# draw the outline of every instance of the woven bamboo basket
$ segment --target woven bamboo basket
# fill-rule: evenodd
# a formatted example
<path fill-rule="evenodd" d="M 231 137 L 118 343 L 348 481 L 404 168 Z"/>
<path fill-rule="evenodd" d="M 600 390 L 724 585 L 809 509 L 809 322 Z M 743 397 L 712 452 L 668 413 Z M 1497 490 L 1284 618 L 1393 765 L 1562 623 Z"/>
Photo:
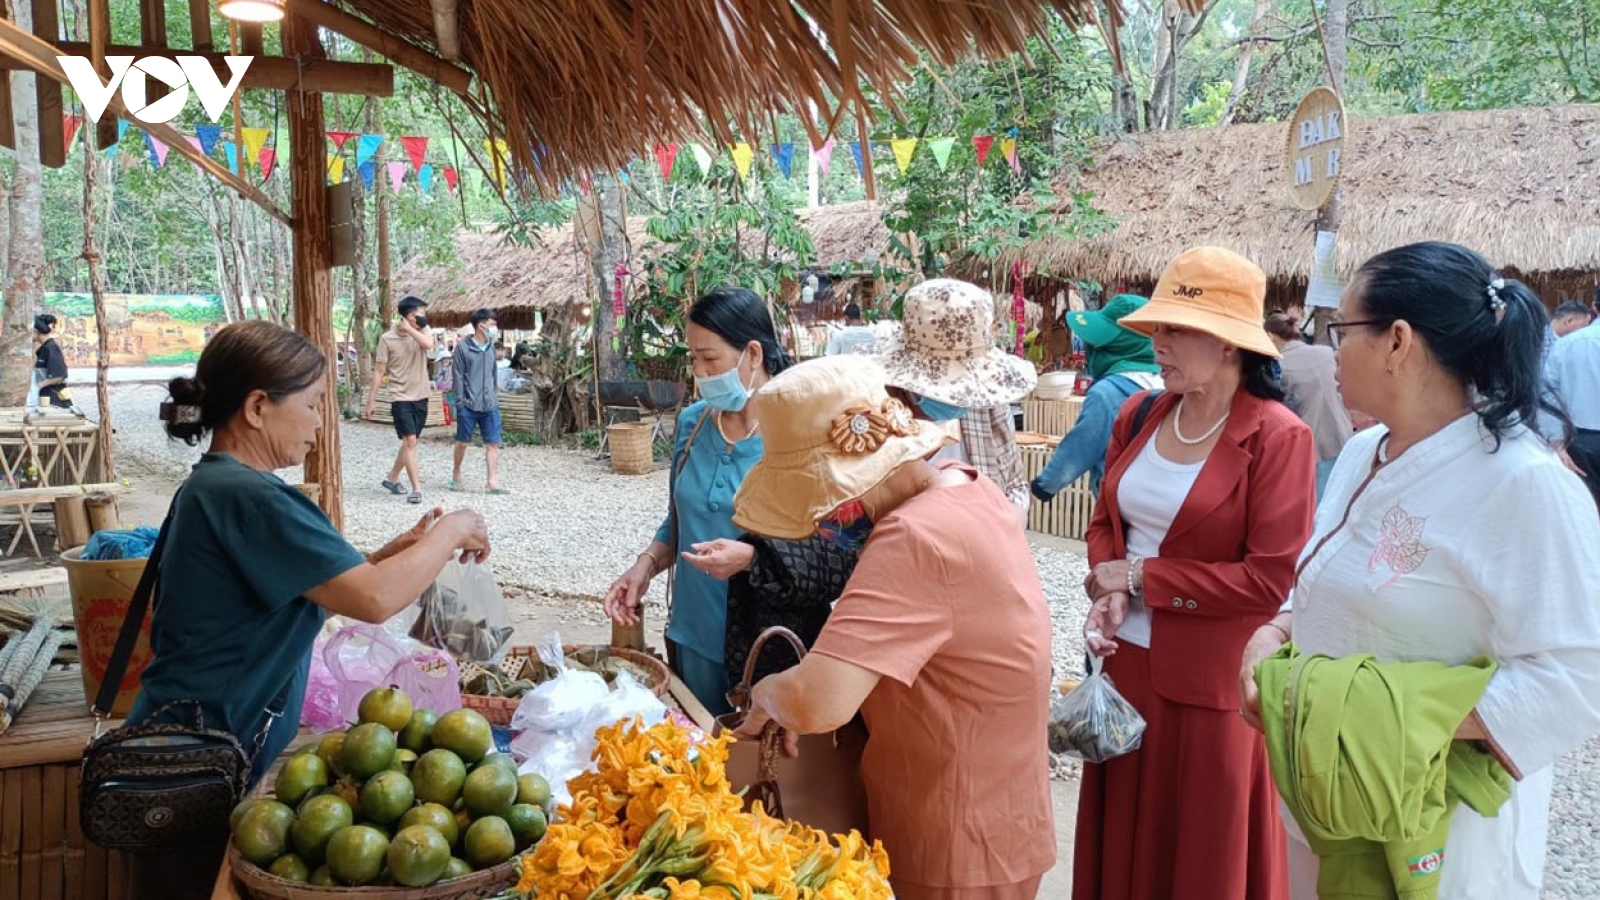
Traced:
<path fill-rule="evenodd" d="M 259 900 L 482 900 L 504 892 L 515 884 L 519 877 L 516 857 L 498 865 L 457 878 L 418 888 L 376 886 L 354 887 L 319 887 L 289 881 L 276 877 L 244 859 L 230 843 L 227 852 L 232 872 L 249 897 Z"/>
<path fill-rule="evenodd" d="M 633 649 L 600 645 L 564 645 L 563 650 L 565 655 L 587 665 L 593 665 L 606 656 L 613 656 L 632 663 L 634 669 L 644 669 L 643 686 L 653 691 L 657 697 L 665 699 L 670 688 L 670 675 L 665 663 L 656 657 Z M 470 694 L 463 693 L 461 698 L 463 707 L 479 711 L 493 726 L 508 726 L 521 699 Z M 535 647 L 519 646 L 510 649 L 501 667 L 504 671 L 508 662 L 520 673 L 522 669 L 518 662 L 540 664 Z"/>
<path fill-rule="evenodd" d="M 614 474 L 637 475 L 649 474 L 653 468 L 653 424 L 643 422 L 626 422 L 609 425 L 607 429 L 611 456 L 611 467 Z"/>

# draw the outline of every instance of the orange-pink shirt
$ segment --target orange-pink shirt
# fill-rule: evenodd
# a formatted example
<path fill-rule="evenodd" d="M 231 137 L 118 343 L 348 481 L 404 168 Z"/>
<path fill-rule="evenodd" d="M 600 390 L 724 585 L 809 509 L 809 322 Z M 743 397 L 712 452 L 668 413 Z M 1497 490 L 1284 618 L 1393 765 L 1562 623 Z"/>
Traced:
<path fill-rule="evenodd" d="M 1051 677 L 1051 620 L 1026 537 L 1006 496 L 968 465 L 946 465 L 975 479 L 968 484 L 924 491 L 877 522 L 853 575 L 813 650 L 883 675 L 861 709 L 871 734 L 862 763 L 873 836 L 883 841 L 896 880 L 939 887 L 977 887 L 1021 882 L 1047 871 L 1055 861 L 1055 836 L 1045 736 Z"/>

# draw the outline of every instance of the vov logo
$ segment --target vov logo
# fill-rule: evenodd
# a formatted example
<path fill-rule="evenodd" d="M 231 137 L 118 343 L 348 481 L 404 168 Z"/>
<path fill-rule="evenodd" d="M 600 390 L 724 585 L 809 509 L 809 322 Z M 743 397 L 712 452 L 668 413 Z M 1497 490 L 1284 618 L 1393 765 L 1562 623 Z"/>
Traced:
<path fill-rule="evenodd" d="M 82 100 L 89 120 L 98 123 L 112 96 L 120 86 L 124 104 L 134 117 L 145 123 L 165 123 L 178 116 L 189 101 L 189 87 L 193 88 L 211 122 L 216 123 L 239 87 L 253 56 L 224 56 L 232 78 L 226 86 L 222 84 L 211 62 L 203 56 L 147 57 L 137 60 L 132 56 L 107 56 L 105 60 L 111 72 L 110 81 L 102 83 L 90 60 L 80 56 L 57 56 L 71 85 Z M 172 92 L 153 102 L 148 102 L 147 79 L 154 79 L 168 86 Z"/>

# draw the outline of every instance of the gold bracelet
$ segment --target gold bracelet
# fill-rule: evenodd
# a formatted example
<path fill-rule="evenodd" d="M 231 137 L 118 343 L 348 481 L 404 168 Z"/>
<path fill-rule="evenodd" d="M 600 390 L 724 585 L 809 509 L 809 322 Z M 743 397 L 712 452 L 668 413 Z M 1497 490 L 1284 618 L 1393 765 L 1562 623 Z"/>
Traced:
<path fill-rule="evenodd" d="M 1265 623 L 1264 627 L 1269 627 L 1279 632 L 1283 636 L 1284 644 L 1292 640 L 1292 638 L 1289 631 L 1278 625 L 1274 621 L 1270 621 Z"/>
<path fill-rule="evenodd" d="M 645 559 L 649 561 L 650 567 L 650 577 L 653 577 L 661 571 L 661 567 L 656 557 L 649 551 L 639 553 L 637 559 Z"/>

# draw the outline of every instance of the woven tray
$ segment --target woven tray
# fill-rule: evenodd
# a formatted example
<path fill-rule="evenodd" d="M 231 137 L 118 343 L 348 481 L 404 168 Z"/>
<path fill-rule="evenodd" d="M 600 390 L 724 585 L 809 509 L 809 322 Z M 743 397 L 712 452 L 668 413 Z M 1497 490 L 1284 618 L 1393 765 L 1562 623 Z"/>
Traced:
<path fill-rule="evenodd" d="M 233 875 L 244 889 L 247 896 L 261 900 L 413 900 L 482 900 L 500 894 L 518 881 L 518 867 L 516 857 L 491 868 L 429 886 L 420 888 L 377 886 L 353 887 L 319 887 L 288 881 L 270 874 L 244 859 L 230 842 L 227 853 Z"/>
<path fill-rule="evenodd" d="M 657 657 L 632 649 L 599 645 L 563 645 L 564 655 L 591 666 L 608 655 L 628 661 L 643 672 L 642 684 L 664 700 L 667 696 L 670 686 L 670 677 L 666 664 Z M 469 694 L 461 695 L 462 707 L 478 711 L 493 725 L 507 727 L 521 699 Z M 539 663 L 536 649 L 531 646 L 517 646 L 508 651 L 505 662 L 514 663 L 519 660 L 530 660 L 535 664 Z"/>

